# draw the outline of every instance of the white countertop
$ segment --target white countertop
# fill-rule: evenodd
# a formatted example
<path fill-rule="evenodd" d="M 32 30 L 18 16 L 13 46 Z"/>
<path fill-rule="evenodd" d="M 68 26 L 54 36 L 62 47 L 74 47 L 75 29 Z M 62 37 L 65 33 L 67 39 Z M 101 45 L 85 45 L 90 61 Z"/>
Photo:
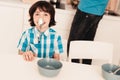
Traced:
<path fill-rule="evenodd" d="M 107 20 L 111 20 L 120 21 L 120 16 L 114 16 L 108 15 L 104 15 L 103 18 Z"/>

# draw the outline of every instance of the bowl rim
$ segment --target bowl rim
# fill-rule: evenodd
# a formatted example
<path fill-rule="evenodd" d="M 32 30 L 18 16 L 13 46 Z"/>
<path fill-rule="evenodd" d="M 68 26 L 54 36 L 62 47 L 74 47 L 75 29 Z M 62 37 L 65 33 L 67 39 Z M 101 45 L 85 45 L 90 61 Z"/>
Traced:
<path fill-rule="evenodd" d="M 39 65 L 39 61 L 45 60 L 47 58 L 42 58 L 44 59 L 39 59 L 37 62 L 38 67 L 43 69 L 50 70 L 50 71 L 53 70 L 60 70 L 63 66 L 62 62 L 58 60 L 51 58 L 49 59 L 54 60 L 60 63 L 61 66 L 59 68 L 51 69 L 45 68 Z"/>
<path fill-rule="evenodd" d="M 120 66 L 118 65 L 113 64 L 109 63 L 106 63 L 102 65 L 102 74 L 104 72 L 111 75 L 115 76 L 120 77 L 120 75 L 114 74 L 109 73 L 111 72 L 106 71 L 104 67 L 105 65 L 109 65 L 116 66 L 118 68 L 120 68 Z"/>

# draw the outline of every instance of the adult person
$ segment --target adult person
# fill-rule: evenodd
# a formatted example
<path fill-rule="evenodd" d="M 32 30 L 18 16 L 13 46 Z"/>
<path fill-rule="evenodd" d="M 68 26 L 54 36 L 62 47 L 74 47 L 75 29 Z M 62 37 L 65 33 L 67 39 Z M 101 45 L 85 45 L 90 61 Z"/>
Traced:
<path fill-rule="evenodd" d="M 106 7 L 108 3 L 108 0 L 80 0 L 80 1 L 78 5 L 76 13 L 73 20 L 69 36 L 68 40 L 67 49 L 68 57 L 69 55 L 69 51 L 70 41 L 77 40 L 89 40 L 93 41 L 95 36 L 98 25 L 98 24 L 102 18 L 104 14 Z M 88 59 L 88 63 L 90 62 Z"/>

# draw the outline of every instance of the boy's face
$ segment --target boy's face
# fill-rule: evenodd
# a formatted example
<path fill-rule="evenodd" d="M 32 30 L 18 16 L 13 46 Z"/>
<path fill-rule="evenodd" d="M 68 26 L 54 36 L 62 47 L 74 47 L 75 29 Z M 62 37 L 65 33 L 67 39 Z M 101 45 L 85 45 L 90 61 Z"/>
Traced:
<path fill-rule="evenodd" d="M 33 20 L 37 28 L 37 29 L 41 30 L 42 29 L 47 29 L 49 27 L 50 19 L 51 18 L 49 13 L 43 11 L 38 8 L 37 8 L 33 15 Z M 39 20 L 41 17 L 43 21 L 43 25 L 41 26 L 40 27 L 38 20 L 39 22 Z"/>

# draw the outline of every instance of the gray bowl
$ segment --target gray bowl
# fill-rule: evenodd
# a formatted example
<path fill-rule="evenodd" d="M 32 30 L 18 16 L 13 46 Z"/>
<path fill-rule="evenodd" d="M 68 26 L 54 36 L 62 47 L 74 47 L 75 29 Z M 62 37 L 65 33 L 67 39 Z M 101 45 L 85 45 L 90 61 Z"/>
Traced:
<path fill-rule="evenodd" d="M 102 67 L 102 73 L 103 77 L 107 80 L 120 80 L 120 70 L 116 72 L 116 74 L 113 74 L 113 71 L 114 73 L 116 69 L 117 70 L 119 67 L 120 69 L 120 66 L 117 66 L 113 64 L 103 64 Z"/>
<path fill-rule="evenodd" d="M 38 63 L 38 67 L 40 74 L 41 74 L 48 77 L 53 77 L 57 75 L 60 71 L 62 67 L 62 63 L 60 61 L 50 58 L 52 59 L 47 60 L 49 59 L 42 59 L 38 60 L 37 65 Z"/>

